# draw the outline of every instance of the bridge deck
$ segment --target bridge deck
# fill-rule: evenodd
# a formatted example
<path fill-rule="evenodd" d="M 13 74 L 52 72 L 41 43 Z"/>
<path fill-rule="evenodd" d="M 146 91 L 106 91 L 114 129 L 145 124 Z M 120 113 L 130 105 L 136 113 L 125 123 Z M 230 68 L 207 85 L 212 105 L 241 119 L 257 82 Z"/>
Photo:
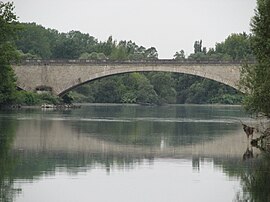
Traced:
<path fill-rule="evenodd" d="M 62 59 L 64 60 L 58 59 L 54 60 L 50 59 L 51 60 L 24 60 L 20 61 L 17 65 L 63 65 L 72 64 L 89 65 L 94 64 L 92 65 L 97 65 L 99 64 L 104 65 L 108 64 L 109 65 L 119 65 L 123 64 L 124 66 L 125 64 L 132 65 L 130 64 L 139 65 L 156 64 L 160 65 L 162 64 L 171 65 L 169 64 L 176 65 L 197 65 L 195 64 L 201 65 L 205 64 L 220 65 L 236 65 L 249 64 L 253 64 L 254 62 L 255 61 L 234 60 L 230 61 L 212 60 L 187 60 L 189 59 L 181 60 L 168 59 L 150 60 L 126 60 L 122 61 L 118 60 L 82 60 Z"/>

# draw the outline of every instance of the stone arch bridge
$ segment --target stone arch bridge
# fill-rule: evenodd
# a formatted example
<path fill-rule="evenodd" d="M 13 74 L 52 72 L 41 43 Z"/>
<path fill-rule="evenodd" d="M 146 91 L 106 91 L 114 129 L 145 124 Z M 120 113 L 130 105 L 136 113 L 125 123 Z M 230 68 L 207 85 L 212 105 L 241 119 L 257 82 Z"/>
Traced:
<path fill-rule="evenodd" d="M 134 72 L 143 72 L 156 71 L 180 73 L 194 75 L 213 80 L 227 85 L 237 89 L 240 78 L 240 72 L 241 62 L 198 61 L 190 61 L 164 60 L 142 61 L 102 61 L 80 60 L 27 60 L 13 66 L 17 78 L 17 86 L 22 89 L 28 91 L 50 90 L 54 94 L 61 96 L 67 92 L 78 86 L 93 80 L 112 75 Z"/>

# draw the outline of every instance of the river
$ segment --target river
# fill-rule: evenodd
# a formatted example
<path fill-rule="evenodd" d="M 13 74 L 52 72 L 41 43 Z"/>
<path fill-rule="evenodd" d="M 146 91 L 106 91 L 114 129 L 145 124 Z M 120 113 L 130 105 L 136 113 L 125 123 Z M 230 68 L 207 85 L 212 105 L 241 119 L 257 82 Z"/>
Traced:
<path fill-rule="evenodd" d="M 250 146 L 239 120 L 250 124 L 254 124 L 240 106 L 196 105 L 145 106 L 131 105 L 84 105 L 78 109 L 57 111 L 53 110 L 27 109 L 0 112 L 0 201 L 31 202 L 78 202 L 94 201 L 99 202 L 174 202 L 178 201 L 189 202 L 204 201 L 208 202 L 249 201 L 269 201 L 270 163 L 269 156 Z"/>

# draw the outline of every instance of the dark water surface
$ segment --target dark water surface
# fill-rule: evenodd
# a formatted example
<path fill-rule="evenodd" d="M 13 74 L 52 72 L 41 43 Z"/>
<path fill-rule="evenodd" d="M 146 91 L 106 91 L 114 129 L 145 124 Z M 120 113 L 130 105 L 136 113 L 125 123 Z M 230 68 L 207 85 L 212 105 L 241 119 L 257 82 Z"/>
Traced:
<path fill-rule="evenodd" d="M 270 161 L 268 156 L 257 149 L 250 147 L 238 119 L 251 124 L 251 120 L 238 106 L 208 106 L 182 105 L 158 107 L 110 105 L 86 105 L 79 109 L 63 111 L 47 111 L 28 109 L 16 111 L 0 111 L 0 201 L 37 202 L 82 202 L 87 201 L 114 202 L 135 202 L 214 201 L 269 201 Z"/>

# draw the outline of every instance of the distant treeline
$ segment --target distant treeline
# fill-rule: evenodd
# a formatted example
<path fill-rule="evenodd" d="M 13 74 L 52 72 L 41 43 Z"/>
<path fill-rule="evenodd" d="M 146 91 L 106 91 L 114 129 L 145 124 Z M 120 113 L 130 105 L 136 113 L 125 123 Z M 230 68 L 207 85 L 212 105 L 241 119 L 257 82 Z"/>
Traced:
<path fill-rule="evenodd" d="M 232 88 L 210 80 L 188 75 L 172 73 L 153 72 L 151 73 L 135 73 L 113 76 L 101 79 L 82 86 L 69 93 L 69 97 L 76 102 L 122 103 L 146 103 L 155 104 L 178 103 L 214 103 L 237 104 L 241 102 L 243 95 Z M 115 60 L 153 60 L 158 59 L 158 53 L 155 47 L 146 48 L 131 41 L 115 41 L 111 36 L 105 41 L 99 41 L 95 37 L 76 31 L 71 31 L 67 33 L 61 33 L 56 30 L 48 29 L 34 23 L 20 23 L 21 30 L 15 43 L 20 55 L 22 59 L 81 59 L 102 60 L 106 59 Z M 236 60 L 253 60 L 254 58 L 251 50 L 250 41 L 250 36 L 245 33 L 233 34 L 226 38 L 224 42 L 217 43 L 215 47 L 208 50 L 204 47 L 201 40 L 195 41 L 194 46 L 194 52 L 187 57 L 182 49 L 172 57 L 176 60 L 190 59 L 188 60 L 223 60 L 227 61 Z"/>

